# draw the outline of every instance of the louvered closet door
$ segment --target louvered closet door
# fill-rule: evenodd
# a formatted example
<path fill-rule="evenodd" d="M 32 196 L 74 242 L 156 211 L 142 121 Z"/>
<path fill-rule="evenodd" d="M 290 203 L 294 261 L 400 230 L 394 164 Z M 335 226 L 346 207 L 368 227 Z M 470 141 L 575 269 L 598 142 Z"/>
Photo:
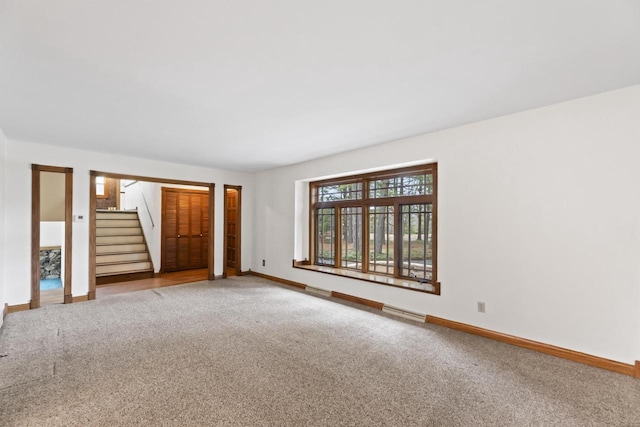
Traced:
<path fill-rule="evenodd" d="M 176 271 L 201 268 L 207 267 L 208 257 L 208 224 L 209 220 L 208 209 L 208 193 L 163 188 L 164 224 L 164 239 L 163 243 L 164 259 L 164 271 Z"/>
<path fill-rule="evenodd" d="M 208 241 L 208 196 L 199 194 L 190 194 L 190 226 L 189 251 L 189 268 L 195 269 L 207 267 Z"/>
<path fill-rule="evenodd" d="M 177 209 L 178 203 L 178 193 L 166 191 L 163 191 L 163 234 L 164 238 L 162 243 L 163 257 L 163 271 L 178 271 L 178 265 L 177 260 L 178 258 L 178 251 L 177 247 L 178 243 Z"/>

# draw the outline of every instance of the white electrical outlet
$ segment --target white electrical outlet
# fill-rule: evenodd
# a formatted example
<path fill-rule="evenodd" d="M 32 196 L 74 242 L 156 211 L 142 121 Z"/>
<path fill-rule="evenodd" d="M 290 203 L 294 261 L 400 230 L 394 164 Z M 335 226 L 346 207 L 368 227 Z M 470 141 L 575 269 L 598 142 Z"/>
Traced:
<path fill-rule="evenodd" d="M 483 302 L 478 302 L 477 305 L 478 312 L 483 313 L 485 313 L 485 303 Z"/>

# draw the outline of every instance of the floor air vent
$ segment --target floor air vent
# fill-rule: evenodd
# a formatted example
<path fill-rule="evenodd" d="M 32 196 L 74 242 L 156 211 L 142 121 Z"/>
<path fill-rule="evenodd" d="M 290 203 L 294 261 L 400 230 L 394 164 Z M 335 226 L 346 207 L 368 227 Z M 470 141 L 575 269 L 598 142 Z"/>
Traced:
<path fill-rule="evenodd" d="M 327 297 L 331 297 L 331 291 L 324 290 L 322 289 L 309 286 L 306 286 L 305 289 L 308 292 Z"/>
<path fill-rule="evenodd" d="M 407 319 L 416 321 L 421 322 L 425 322 L 425 315 L 423 315 L 402 309 L 397 308 L 392 306 L 384 305 L 382 309 L 386 313 L 402 317 Z"/>

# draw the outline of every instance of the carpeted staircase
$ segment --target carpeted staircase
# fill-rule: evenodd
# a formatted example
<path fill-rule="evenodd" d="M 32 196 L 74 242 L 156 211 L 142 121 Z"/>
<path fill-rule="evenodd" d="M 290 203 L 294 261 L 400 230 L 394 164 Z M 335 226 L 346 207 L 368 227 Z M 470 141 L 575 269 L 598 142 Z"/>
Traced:
<path fill-rule="evenodd" d="M 153 267 L 139 219 L 137 211 L 122 211 L 98 210 L 96 218 L 96 276 L 98 285 L 153 277 Z"/>

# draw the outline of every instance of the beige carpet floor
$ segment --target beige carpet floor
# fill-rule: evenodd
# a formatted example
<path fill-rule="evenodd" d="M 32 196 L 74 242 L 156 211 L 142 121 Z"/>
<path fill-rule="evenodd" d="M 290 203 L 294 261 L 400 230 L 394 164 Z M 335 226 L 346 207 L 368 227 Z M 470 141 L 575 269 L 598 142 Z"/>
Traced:
<path fill-rule="evenodd" d="M 373 310 L 317 297 L 253 277 L 240 277 L 110 296 L 91 302 L 51 306 L 9 315 L 0 335 L 0 375 L 0 425 L 5 426 L 629 426 L 640 425 L 640 380 L 435 326 L 400 320 Z"/>

